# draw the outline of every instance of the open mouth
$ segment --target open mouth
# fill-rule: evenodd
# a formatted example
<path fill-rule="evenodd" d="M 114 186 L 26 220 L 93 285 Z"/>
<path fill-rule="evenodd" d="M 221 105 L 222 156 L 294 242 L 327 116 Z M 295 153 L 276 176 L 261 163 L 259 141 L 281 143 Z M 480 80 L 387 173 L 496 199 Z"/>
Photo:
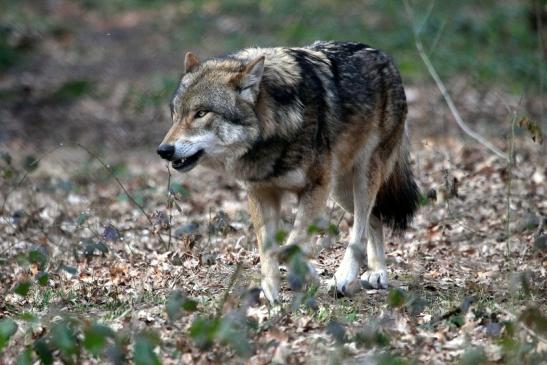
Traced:
<path fill-rule="evenodd" d="M 189 171 L 196 166 L 198 161 L 203 154 L 204 152 L 202 149 L 190 156 L 188 156 L 184 158 L 172 161 L 172 167 L 178 171 L 182 172 L 186 172 Z"/>

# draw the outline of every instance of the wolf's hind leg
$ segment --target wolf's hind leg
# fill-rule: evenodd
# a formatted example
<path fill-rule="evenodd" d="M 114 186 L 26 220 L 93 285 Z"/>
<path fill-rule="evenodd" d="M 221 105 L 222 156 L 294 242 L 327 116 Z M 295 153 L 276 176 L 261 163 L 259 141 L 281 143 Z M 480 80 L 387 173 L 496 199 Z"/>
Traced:
<path fill-rule="evenodd" d="M 352 294 L 360 285 L 358 278 L 359 271 L 362 263 L 365 259 L 365 250 L 364 239 L 369 235 L 369 219 L 381 181 L 381 177 L 379 174 L 381 162 L 373 158 L 368 161 L 366 155 L 354 165 L 352 182 L 353 200 L 354 223 L 350 235 L 349 243 L 341 263 L 334 276 L 333 283 L 336 287 L 337 292 L 344 295 Z M 346 200 L 346 205 L 349 205 L 347 199 L 342 199 L 350 194 L 341 195 L 335 191 L 335 200 L 337 195 L 340 200 Z"/>
<path fill-rule="evenodd" d="M 353 194 L 354 218 L 354 223 L 350 235 L 349 243 L 342 260 L 334 276 L 334 284 L 338 293 L 344 295 L 350 294 L 358 287 L 356 280 L 360 270 L 361 262 L 364 262 L 365 252 L 363 242 L 363 238 L 367 233 L 368 219 L 371 209 L 369 202 L 366 173 L 361 166 L 363 164 L 358 164 L 354 167 L 353 182 L 352 186 Z"/>
<path fill-rule="evenodd" d="M 387 273 L 385 260 L 383 232 L 382 223 L 380 219 L 371 213 L 369 220 L 369 232 L 367 248 L 368 265 L 368 269 L 361 277 L 362 282 L 365 287 L 369 287 L 377 289 L 387 289 L 388 284 L 387 277 Z"/>
<path fill-rule="evenodd" d="M 280 281 L 279 264 L 275 253 L 277 246 L 275 236 L 278 230 L 280 215 L 280 207 L 281 197 L 279 193 L 275 191 L 266 189 L 249 189 L 248 196 L 250 214 L 257 237 L 259 251 L 262 280 L 261 284 L 264 295 L 272 305 L 279 304 L 279 289 Z"/>

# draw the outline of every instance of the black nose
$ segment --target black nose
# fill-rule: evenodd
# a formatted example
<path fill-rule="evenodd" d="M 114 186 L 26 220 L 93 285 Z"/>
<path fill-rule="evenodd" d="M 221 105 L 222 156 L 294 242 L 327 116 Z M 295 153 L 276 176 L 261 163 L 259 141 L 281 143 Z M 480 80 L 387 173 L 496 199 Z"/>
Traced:
<path fill-rule="evenodd" d="M 162 144 L 158 147 L 157 152 L 161 158 L 168 160 L 171 160 L 175 152 L 175 148 L 174 145 L 166 144 Z"/>

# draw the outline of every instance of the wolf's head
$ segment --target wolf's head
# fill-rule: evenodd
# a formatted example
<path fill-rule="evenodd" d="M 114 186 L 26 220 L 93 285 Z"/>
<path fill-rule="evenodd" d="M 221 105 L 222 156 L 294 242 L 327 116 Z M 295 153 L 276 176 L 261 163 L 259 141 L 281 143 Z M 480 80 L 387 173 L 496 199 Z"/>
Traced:
<path fill-rule="evenodd" d="M 208 60 L 202 63 L 191 53 L 187 53 L 185 59 L 185 72 L 171 101 L 172 126 L 157 149 L 159 155 L 172 163 L 173 168 L 182 172 L 190 171 L 201 160 L 223 162 L 240 157 L 248 150 L 259 135 L 258 121 L 254 110 L 264 69 L 264 55 L 248 62 L 232 58 Z"/>

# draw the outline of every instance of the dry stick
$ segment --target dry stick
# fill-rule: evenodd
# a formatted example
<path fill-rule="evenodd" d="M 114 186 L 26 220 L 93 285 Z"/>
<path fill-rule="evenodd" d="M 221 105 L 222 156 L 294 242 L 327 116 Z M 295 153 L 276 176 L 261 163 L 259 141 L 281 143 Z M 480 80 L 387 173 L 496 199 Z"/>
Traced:
<path fill-rule="evenodd" d="M 543 233 L 545 223 L 546 219 L 543 216 L 539 210 L 538 209 L 536 213 L 540 219 L 538 226 L 533 236 L 532 236 L 534 240 L 537 240 Z"/>
<path fill-rule="evenodd" d="M 507 161 L 509 157 L 503 152 L 476 132 L 475 132 L 463 121 L 446 88 L 435 69 L 425 51 L 419 36 L 418 31 L 415 27 L 411 8 L 407 0 L 404 0 L 405 7 L 409 18 L 412 24 L 412 28 L 414 35 L 416 48 L 428 71 L 434 80 L 438 88 L 446 102 L 459 127 L 467 134 L 499 157 Z"/>
<path fill-rule="evenodd" d="M 168 224 L 168 250 L 172 249 L 171 248 L 172 234 L 172 213 L 171 213 L 173 202 L 174 197 L 172 196 L 171 189 L 171 174 L 169 166 L 169 163 L 167 163 L 168 178 L 167 187 L 167 193 L 168 201 L 167 199 L 168 219 L 169 219 Z"/>
<path fill-rule="evenodd" d="M 234 272 L 231 276 L 230 279 L 229 283 L 225 290 L 222 298 L 217 309 L 215 318 L 216 317 L 217 319 L 221 318 L 223 310 L 224 305 L 229 297 L 229 293 L 239 276 L 241 272 L 242 267 L 242 263 L 238 263 Z"/>
<path fill-rule="evenodd" d="M 128 191 L 118 178 L 114 174 L 110 165 L 104 162 L 97 154 L 93 152 L 83 145 L 79 143 L 75 145 L 82 149 L 85 151 L 93 158 L 99 162 L 105 170 L 107 170 L 117 183 L 124 192 L 129 199 L 141 212 L 147 219 L 152 227 L 154 227 L 154 223 L 150 217 L 143 208 L 134 198 Z M 160 233 L 157 233 L 157 236 L 165 249 L 167 249 L 167 246 Z M 151 232 L 154 232 L 153 228 Z"/>
<path fill-rule="evenodd" d="M 535 12 L 537 29 L 538 41 L 538 52 L 539 64 L 538 62 L 540 83 L 539 87 L 540 95 L 543 95 L 544 85 L 544 63 L 543 59 L 547 56 L 547 50 L 544 49 L 543 28 L 543 20 L 541 14 L 542 11 L 539 0 L 535 0 L 534 3 Z M 540 120 L 543 121 L 544 115 L 544 108 L 545 98 L 542 98 L 540 104 Z"/>
<path fill-rule="evenodd" d="M 509 158 L 507 167 L 508 173 L 507 191 L 506 214 L 506 233 L 507 237 L 506 244 L 506 255 L 509 256 L 511 251 L 510 242 L 510 203 L 511 199 L 512 177 L 512 170 L 514 165 L 514 161 L 513 157 L 514 153 L 515 135 L 515 126 L 517 118 L 517 114 L 514 110 L 511 122 L 510 147 L 509 154 Z"/>

